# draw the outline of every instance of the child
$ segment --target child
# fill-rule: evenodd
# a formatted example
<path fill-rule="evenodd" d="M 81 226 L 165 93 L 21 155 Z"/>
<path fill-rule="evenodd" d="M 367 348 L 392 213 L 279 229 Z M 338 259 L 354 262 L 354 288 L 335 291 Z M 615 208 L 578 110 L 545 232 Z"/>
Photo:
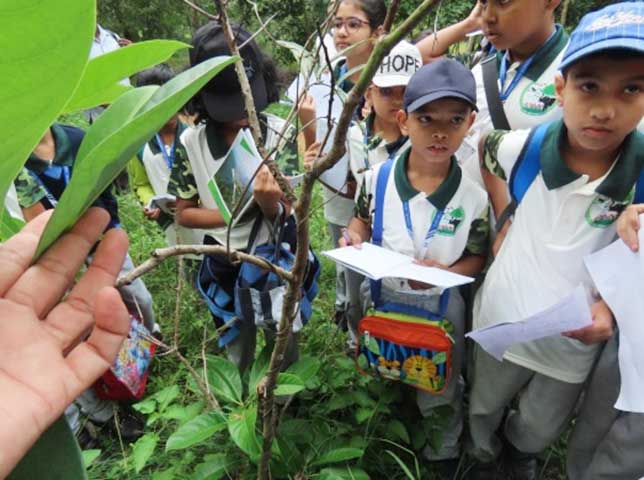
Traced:
<path fill-rule="evenodd" d="M 199 244 L 202 240 L 191 230 L 175 225 L 172 216 L 158 208 L 147 208 L 152 197 L 166 194 L 179 137 L 187 127 L 176 113 L 138 153 L 128 164 L 128 172 L 132 188 L 143 206 L 143 214 L 149 220 L 157 221 L 166 234 L 166 241 L 168 245 L 183 244 Z M 137 87 L 149 85 L 162 85 L 173 78 L 175 74 L 170 66 L 162 64 L 141 72 L 137 75 Z M 177 238 L 178 233 L 181 238 Z"/>
<path fill-rule="evenodd" d="M 416 47 L 404 41 L 393 48 L 389 54 L 384 58 L 365 95 L 368 102 L 371 106 L 371 112 L 364 122 L 352 125 L 349 132 L 348 150 L 351 173 L 355 182 L 361 183 L 365 170 L 390 158 L 394 158 L 400 150 L 407 146 L 407 137 L 402 134 L 396 118 L 397 113 L 402 107 L 405 88 L 411 77 L 422 65 L 420 54 Z M 337 284 L 337 288 L 345 287 L 340 298 L 345 298 L 344 307 L 344 319 L 349 331 L 349 345 L 354 348 L 356 339 L 357 325 L 362 313 L 362 302 L 359 289 L 363 277 L 353 271 L 337 266 L 338 275 L 343 277 Z M 319 148 L 318 142 L 308 149 L 304 165 L 311 164 Z M 336 243 L 339 238 L 335 238 Z"/>
<path fill-rule="evenodd" d="M 167 191 L 177 197 L 176 220 L 179 225 L 190 228 L 207 229 L 206 242 L 222 245 L 228 244 L 231 249 L 246 250 L 252 246 L 251 234 L 256 220 L 260 216 L 261 222 L 255 240 L 256 245 L 268 243 L 274 230 L 282 228 L 282 219 L 290 214 L 290 206 L 284 202 L 282 192 L 267 167 L 262 167 L 254 182 L 253 194 L 256 204 L 232 227 L 227 243 L 227 226 L 208 188 L 208 181 L 217 170 L 223 157 L 241 129 L 249 126 L 240 86 L 233 66 L 229 66 L 206 85 L 193 100 L 191 107 L 196 116 L 196 128 L 189 128 L 181 136 Z M 199 275 L 198 286 L 204 295 L 208 292 L 216 292 L 216 299 L 208 298 L 210 310 L 219 329 L 223 326 L 219 344 L 226 346 L 229 357 L 243 372 L 254 359 L 256 327 L 245 322 L 238 322 L 233 306 L 234 288 L 240 266 L 231 263 L 224 257 L 206 256 Z M 238 44 L 245 44 L 240 53 L 244 61 L 257 111 L 262 112 L 269 104 L 280 99 L 276 81 L 276 69 L 270 60 L 266 58 L 250 35 L 239 26 L 234 24 L 233 29 Z M 190 62 L 192 66 L 215 56 L 229 55 L 230 51 L 220 22 L 210 22 L 198 30 L 193 38 Z M 261 112 L 263 135 L 275 137 L 270 129 L 275 127 L 275 117 Z M 297 356 L 296 342 L 292 335 L 285 363 L 291 363 Z M 296 149 L 291 145 L 280 154 L 289 161 L 297 160 Z M 286 238 L 294 249 L 294 234 Z"/>
<path fill-rule="evenodd" d="M 484 33 L 497 52 L 485 61 L 475 66 L 472 70 L 476 80 L 479 111 L 476 122 L 457 156 L 466 175 L 483 185 L 478 160 L 479 138 L 494 128 L 505 129 L 516 129 L 529 128 L 561 117 L 561 112 L 556 104 L 554 90 L 554 78 L 568 39 L 567 35 L 561 26 L 555 24 L 554 10 L 560 5 L 560 0 L 480 0 L 480 12 L 475 12 L 462 22 L 449 29 L 460 30 L 461 35 L 482 27 Z M 431 37 L 418 45 L 424 58 L 432 55 L 433 41 Z M 439 32 L 439 45 L 443 43 Z M 490 80 L 485 82 L 486 72 Z"/>
<path fill-rule="evenodd" d="M 540 157 L 534 177 L 521 179 L 526 189 L 496 258 L 475 301 L 474 320 L 477 328 L 500 322 L 516 322 L 555 304 L 581 284 L 590 288 L 591 282 L 583 262 L 584 256 L 602 248 L 614 240 L 616 216 L 632 201 L 634 187 L 644 163 L 644 138 L 635 130 L 644 113 L 644 69 L 641 27 L 642 15 L 635 2 L 611 6 L 586 18 L 576 31 L 560 66 L 562 73 L 555 78 L 557 101 L 563 109 L 563 119 L 540 128 L 532 138 L 538 139 L 540 132 L 546 132 L 542 141 L 536 140 Z M 579 395 L 594 363 L 601 343 L 613 334 L 613 316 L 604 301 L 595 297 L 591 308 L 593 323 L 590 327 L 561 336 L 515 345 L 507 351 L 501 363 L 479 348 L 474 351 L 474 373 L 470 404 L 470 431 L 473 456 L 480 462 L 494 462 L 501 451 L 501 441 L 496 435 L 505 411 L 521 391 L 517 408 L 510 411 L 503 429 L 510 473 L 520 479 L 537 478 L 536 455 L 558 438 L 566 426 Z M 515 168 L 531 132 L 523 130 L 514 132 L 493 131 L 484 141 L 481 153 L 482 173 L 496 212 L 502 212 L 508 203 L 508 191 L 504 181 Z M 493 478 L 493 466 L 480 464 L 478 478 Z"/>
<path fill-rule="evenodd" d="M 402 134 L 409 135 L 411 146 L 394 159 L 384 196 L 382 247 L 415 257 L 420 263 L 472 276 L 480 272 L 485 261 L 488 223 L 488 207 L 485 192 L 463 175 L 454 155 L 475 119 L 476 101 L 475 81 L 470 71 L 455 60 L 441 59 L 419 69 L 407 85 L 404 97 L 404 108 L 397 115 Z M 459 437 L 462 430 L 462 403 L 463 383 L 460 373 L 463 359 L 464 307 L 458 289 L 451 289 L 445 318 L 454 326 L 454 345 L 451 377 L 446 391 L 438 396 L 417 390 L 417 402 L 423 416 L 429 416 L 434 408 L 444 404 L 452 408 L 453 414 L 442 434 L 442 444 L 437 453 L 427 446 L 423 453 L 429 460 L 448 460 L 450 468 L 459 455 Z M 379 170 L 387 163 L 379 163 L 366 172 L 357 197 L 356 214 L 348 227 L 348 241 L 341 239 L 339 245 L 357 245 L 371 239 L 376 187 Z M 440 289 L 399 279 L 383 279 L 381 297 L 383 302 L 395 302 L 418 307 L 430 312 L 438 312 Z M 424 296 L 413 290 L 425 289 Z"/>
<path fill-rule="evenodd" d="M 342 54 L 345 56 L 335 64 L 332 74 L 338 88 L 348 94 L 362 73 L 355 68 L 366 63 L 373 50 L 376 41 L 382 32 L 382 25 L 386 17 L 387 9 L 383 0 L 341 0 L 332 21 L 332 30 L 335 47 L 340 53 L 351 46 L 356 45 Z M 323 186 L 324 212 L 332 242 L 335 246 L 342 235 L 342 230 L 349 222 L 353 214 L 353 196 L 351 191 L 345 196 Z M 336 267 L 336 280 L 335 319 L 338 324 L 343 325 L 347 322 L 346 315 L 349 308 L 350 300 L 347 296 L 346 274 L 344 268 Z M 316 156 L 319 145 L 309 147 L 309 159 Z M 326 115 L 317 111 L 318 122 L 326 120 Z M 355 120 L 359 120 L 359 112 L 363 111 L 361 105 L 356 111 Z"/>

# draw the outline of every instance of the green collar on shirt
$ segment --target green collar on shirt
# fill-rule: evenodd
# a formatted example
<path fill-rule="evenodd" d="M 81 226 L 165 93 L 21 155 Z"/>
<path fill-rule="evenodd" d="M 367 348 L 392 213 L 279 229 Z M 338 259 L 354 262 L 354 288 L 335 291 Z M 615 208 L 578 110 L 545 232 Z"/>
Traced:
<path fill-rule="evenodd" d="M 596 192 L 621 202 L 627 198 L 644 165 L 644 135 L 635 131 L 626 137 L 621 149 L 618 162 L 608 175 L 596 189 Z M 540 160 L 543 178 L 548 189 L 552 190 L 572 182 L 581 176 L 572 171 L 566 164 L 561 154 L 561 144 L 566 134 L 566 128 L 562 120 L 552 123 L 547 132 L 541 148 L 541 156 Z"/>
<path fill-rule="evenodd" d="M 553 37 L 546 42 L 536 53 L 533 61 L 524 76 L 534 82 L 538 80 L 541 76 L 549 67 L 565 47 L 568 43 L 569 37 L 561 25 L 555 25 L 556 31 Z M 507 51 L 502 51 L 497 53 L 498 60 L 497 65 L 500 66 L 501 60 Z"/>
<path fill-rule="evenodd" d="M 156 140 L 156 135 L 148 141 L 148 145 L 151 151 L 155 155 L 162 153 Z M 180 136 L 187 127 L 184 123 L 179 120 L 177 123 L 177 126 L 175 134 L 175 145 L 178 141 Z"/>
<path fill-rule="evenodd" d="M 436 208 L 440 210 L 444 209 L 455 194 L 460 186 L 462 175 L 461 169 L 458 165 L 455 157 L 452 157 L 449 170 L 447 176 L 438 188 L 431 194 L 426 197 L 429 202 Z M 420 193 L 420 192 L 413 187 L 409 181 L 407 173 L 409 158 L 409 154 L 412 148 L 409 148 L 398 157 L 394 169 L 394 179 L 397 191 L 401 201 L 408 201 Z"/>
<path fill-rule="evenodd" d="M 71 153 L 71 143 L 65 130 L 58 124 L 52 124 L 51 129 L 55 146 L 55 156 L 51 163 L 51 164 L 72 166 L 73 160 Z M 25 166 L 30 170 L 36 173 L 42 173 L 50 164 L 50 162 L 40 158 L 32 152 L 29 157 Z"/>
<path fill-rule="evenodd" d="M 336 81 L 340 80 L 342 68 L 346 63 L 345 59 L 338 61 L 335 66 L 333 72 L 333 77 Z M 355 85 L 349 78 L 345 78 L 340 87 L 345 93 L 349 93 Z"/>

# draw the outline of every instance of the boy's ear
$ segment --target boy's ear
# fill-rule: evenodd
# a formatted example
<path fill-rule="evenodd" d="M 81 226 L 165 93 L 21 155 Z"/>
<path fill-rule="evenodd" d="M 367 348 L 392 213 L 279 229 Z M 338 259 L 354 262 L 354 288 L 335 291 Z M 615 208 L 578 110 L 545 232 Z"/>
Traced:
<path fill-rule="evenodd" d="M 371 85 L 366 89 L 365 94 L 365 100 L 371 105 L 373 105 L 372 100 L 372 85 Z"/>
<path fill-rule="evenodd" d="M 470 113 L 468 121 L 468 130 L 472 127 L 476 119 L 477 113 L 476 115 L 476 111 L 472 110 Z"/>
<path fill-rule="evenodd" d="M 397 112 L 396 117 L 398 124 L 400 130 L 403 135 L 408 136 L 407 122 L 408 118 L 408 113 L 404 110 L 402 109 Z"/>
<path fill-rule="evenodd" d="M 560 107 L 563 107 L 564 101 L 564 91 L 566 80 L 561 73 L 557 73 L 554 80 L 555 82 L 555 89 L 557 105 Z"/>

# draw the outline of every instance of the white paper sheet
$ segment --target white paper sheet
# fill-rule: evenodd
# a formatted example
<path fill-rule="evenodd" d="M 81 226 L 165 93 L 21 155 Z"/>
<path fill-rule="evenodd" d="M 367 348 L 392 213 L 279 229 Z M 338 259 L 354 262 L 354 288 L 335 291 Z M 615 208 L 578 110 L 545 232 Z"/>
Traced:
<path fill-rule="evenodd" d="M 414 258 L 368 243 L 362 243 L 360 250 L 352 246 L 321 252 L 332 260 L 350 269 L 358 272 L 372 279 L 377 280 L 387 277 L 402 278 L 413 280 L 444 288 L 449 288 L 473 282 L 473 278 L 461 275 L 437 268 L 424 266 L 416 264 Z"/>
<path fill-rule="evenodd" d="M 170 205 L 174 205 L 176 201 L 176 197 L 173 195 L 165 193 L 167 194 L 157 195 L 151 198 L 146 208 L 151 209 L 158 208 L 167 214 L 174 215 L 174 207 L 171 208 Z"/>
<path fill-rule="evenodd" d="M 572 293 L 556 304 L 526 319 L 517 322 L 496 324 L 473 331 L 465 335 L 474 340 L 488 353 L 501 361 L 506 350 L 511 346 L 517 343 L 523 343 L 556 335 L 588 326 L 592 323 L 591 313 L 583 286 L 579 285 Z"/>
<path fill-rule="evenodd" d="M 619 328 L 619 346 L 618 357 L 621 380 L 620 394 L 615 405 L 615 409 L 631 412 L 644 413 L 644 255 L 632 252 L 620 239 L 607 247 L 585 258 L 585 263 L 597 289 L 614 314 Z M 644 229 L 639 229 L 639 247 L 644 249 Z M 640 218 L 640 223 L 644 224 L 644 214 Z"/>

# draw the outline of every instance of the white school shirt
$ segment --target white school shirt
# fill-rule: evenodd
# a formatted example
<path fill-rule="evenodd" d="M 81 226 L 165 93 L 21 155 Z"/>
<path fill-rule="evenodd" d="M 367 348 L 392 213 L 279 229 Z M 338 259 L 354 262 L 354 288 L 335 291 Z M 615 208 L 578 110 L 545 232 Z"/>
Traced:
<path fill-rule="evenodd" d="M 504 110 L 511 128 L 515 130 L 532 128 L 542 123 L 558 120 L 562 117 L 562 111 L 556 104 L 554 80 L 569 39 L 561 27 L 557 25 L 557 30 L 553 38 L 548 42 L 535 54 L 534 61 L 504 103 Z M 484 187 L 479 165 L 478 146 L 480 138 L 494 129 L 487 102 L 483 80 L 482 64 L 478 63 L 472 70 L 477 85 L 477 105 L 479 110 L 475 121 L 460 149 L 456 155 L 465 175 Z M 514 62 L 508 69 L 505 88 L 512 82 L 520 66 L 520 62 Z"/>
<path fill-rule="evenodd" d="M 194 127 L 189 127 L 180 135 L 180 140 L 186 151 L 195 180 L 200 202 L 205 208 L 218 210 L 218 207 L 208 187 L 208 182 L 221 166 L 226 156 L 215 159 L 212 155 L 208 144 L 205 123 Z M 247 220 L 241 219 L 230 231 L 230 249 L 247 249 L 249 239 L 253 224 L 254 218 Z M 222 245 L 226 245 L 228 226 L 204 230 L 204 232 L 211 236 Z M 255 242 L 259 245 L 268 242 L 269 234 L 264 221 Z"/>
<path fill-rule="evenodd" d="M 487 249 L 488 213 L 488 201 L 486 192 L 461 173 L 461 169 L 455 159 L 452 159 L 450 169 L 446 178 L 436 191 L 430 195 L 415 190 L 410 183 L 406 172 L 409 154 L 409 149 L 399 155 L 394 161 L 388 181 L 384 200 L 383 217 L 382 247 L 410 256 L 418 258 L 426 235 L 438 210 L 443 209 L 444 213 L 424 258 L 430 258 L 444 265 L 451 265 L 460 259 L 465 253 L 485 255 Z M 366 172 L 356 200 L 358 205 L 356 209 L 359 218 L 369 221 L 372 227 L 375 208 L 375 197 L 378 173 L 383 164 L 381 163 Z M 397 291 L 411 291 L 406 280 L 391 278 L 384 278 L 383 287 Z M 413 239 L 408 235 L 403 208 L 403 201 L 408 201 L 413 230 Z"/>
<path fill-rule="evenodd" d="M 581 282 L 589 291 L 593 284 L 583 262 L 584 257 L 610 244 L 616 237 L 615 222 L 620 212 L 632 201 L 635 184 L 644 163 L 644 136 L 636 132 L 631 134 L 620 156 L 604 176 L 589 183 L 587 175 L 577 175 L 567 167 L 559 152 L 560 138 L 566 133 L 562 122 L 555 122 L 547 132 L 541 151 L 541 170 L 527 191 L 515 213 L 514 219 L 497 257 L 492 264 L 474 302 L 474 327 L 479 328 L 498 323 L 520 321 L 557 303 L 574 290 Z M 512 346 L 503 359 L 545 375 L 567 383 L 580 383 L 585 380 L 593 365 L 600 345 L 587 345 L 562 335 Z M 508 178 L 529 134 L 529 129 L 511 132 L 493 131 L 486 143 L 486 161 L 501 168 Z"/>
<path fill-rule="evenodd" d="M 19 204 L 17 192 L 14 183 L 12 182 L 6 195 L 5 200 L 5 208 L 10 215 L 14 218 L 25 221 L 22 210 Z"/>
<path fill-rule="evenodd" d="M 146 143 L 141 153 L 141 161 L 146 172 L 147 177 L 154 192 L 155 196 L 167 194 L 171 170 L 168 166 L 162 153 L 158 146 L 154 149 L 150 146 L 151 142 L 156 142 L 156 138 L 150 142 Z M 203 243 L 204 230 L 188 228 L 182 226 L 174 222 L 167 227 L 165 231 L 167 245 L 172 246 L 177 244 L 198 245 Z M 188 255 L 188 258 L 200 258 L 200 256 Z M 183 128 L 178 128 L 177 133 L 183 131 Z M 174 142 L 179 143 L 179 137 L 177 137 Z"/>

